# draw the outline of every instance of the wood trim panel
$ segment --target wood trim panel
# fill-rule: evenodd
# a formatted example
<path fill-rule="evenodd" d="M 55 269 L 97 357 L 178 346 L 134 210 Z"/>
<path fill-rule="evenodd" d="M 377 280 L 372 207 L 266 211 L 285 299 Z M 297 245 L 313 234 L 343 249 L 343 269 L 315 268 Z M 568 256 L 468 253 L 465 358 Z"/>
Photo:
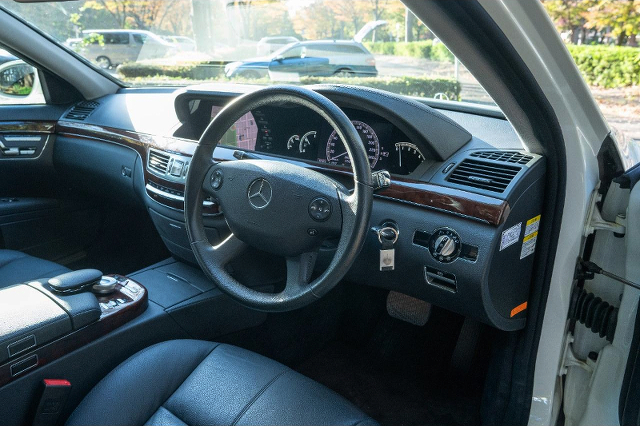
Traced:
<path fill-rule="evenodd" d="M 432 208 L 483 221 L 496 226 L 505 222 L 510 212 L 510 205 L 505 201 L 485 196 L 422 182 L 398 182 L 392 184 L 390 188 L 378 192 L 376 196 L 392 200 L 399 200 L 420 206 Z"/>
<path fill-rule="evenodd" d="M 56 131 L 56 122 L 40 121 L 12 121 L 10 122 L 0 122 L 0 133 L 29 133 L 52 134 Z"/>
<path fill-rule="evenodd" d="M 131 298 L 131 293 L 122 292 L 122 284 L 117 284 L 115 292 L 98 298 L 99 303 L 107 303 L 112 300 L 123 299 L 128 302 L 112 310 L 104 310 L 99 320 L 69 334 L 24 354 L 17 358 L 6 362 L 0 366 L 0 387 L 33 371 L 40 367 L 66 355 L 109 333 L 143 313 L 148 305 L 148 292 L 141 284 L 129 279 L 133 283 L 142 289 L 138 294 Z M 10 367 L 24 360 L 30 359 L 37 355 L 36 365 L 12 377 Z"/>
<path fill-rule="evenodd" d="M 510 207 L 506 201 L 457 189 L 445 187 L 399 177 L 393 177 L 393 182 L 391 187 L 375 195 L 390 200 L 451 213 L 497 226 L 505 222 L 510 212 Z M 130 131 L 80 123 L 60 121 L 57 126 L 57 133 L 65 136 L 107 141 L 131 147 L 138 152 L 146 165 L 148 148 L 151 147 L 166 151 L 192 156 L 197 146 L 196 142 L 179 138 L 154 136 Z M 296 160 L 296 163 L 305 163 L 309 168 L 324 173 L 335 173 L 348 176 L 352 173 L 344 168 Z M 183 191 L 184 185 L 162 179 L 150 173 L 145 167 L 145 184 L 151 181 L 170 188 Z M 164 199 L 147 191 L 150 197 L 172 208 L 183 209 L 183 203 Z"/>

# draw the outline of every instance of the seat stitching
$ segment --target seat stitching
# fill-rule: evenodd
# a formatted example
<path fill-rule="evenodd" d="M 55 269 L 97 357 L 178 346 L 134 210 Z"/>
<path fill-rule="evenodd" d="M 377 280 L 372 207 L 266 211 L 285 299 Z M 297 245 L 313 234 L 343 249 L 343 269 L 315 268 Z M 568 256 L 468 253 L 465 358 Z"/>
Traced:
<path fill-rule="evenodd" d="M 366 417 L 366 418 L 358 420 L 357 422 L 352 425 L 352 426 L 356 426 L 361 425 L 366 421 L 370 420 L 374 420 L 369 416 Z"/>
<path fill-rule="evenodd" d="M 232 426 L 235 426 L 251 407 L 263 394 L 270 386 L 274 383 L 283 375 L 291 369 L 286 368 L 278 374 L 259 391 L 246 405 L 236 417 L 232 423 Z"/>
<path fill-rule="evenodd" d="M 182 422 L 182 423 L 187 424 L 187 422 L 186 422 L 182 419 L 175 413 L 163 405 L 161 405 L 158 409 L 162 408 L 168 411 L 166 412 L 170 414 L 174 417 Z M 218 346 L 216 346 L 216 348 L 221 345 L 218 344 Z M 211 351 L 213 352 L 213 349 L 215 349 L 214 347 Z M 210 351 L 209 353 L 211 353 Z M 208 354 L 207 356 L 209 356 Z M 153 417 L 152 415 L 151 417 Z M 156 411 L 157 413 L 157 410 Z"/>
<path fill-rule="evenodd" d="M 7 266 L 21 259 L 23 259 L 27 257 L 27 255 L 19 252 L 22 256 L 18 256 L 10 259 L 7 261 L 3 263 L 0 263 L 0 268 L 6 267 Z"/>
<path fill-rule="evenodd" d="M 175 389 L 165 400 L 160 406 L 166 409 L 171 412 L 165 405 L 168 401 L 187 380 L 204 361 L 210 356 L 213 351 L 222 345 L 223 344 L 219 343 L 218 344 L 211 349 L 211 350 L 192 371 Z M 182 421 L 186 423 L 183 419 L 181 419 L 176 415 L 172 412 L 172 414 L 173 414 Z"/>
<path fill-rule="evenodd" d="M 110 376 L 115 375 L 116 370 L 132 362 L 136 358 L 141 355 L 151 350 L 157 346 L 167 342 L 168 341 L 163 341 L 165 342 L 160 342 L 145 348 L 130 357 L 124 361 L 115 368 L 108 373 L 104 378 L 99 381 L 83 399 L 79 405 L 75 408 L 69 417 L 70 420 L 76 412 L 87 398 L 88 398 L 93 394 L 97 392 L 97 386 L 106 381 Z M 203 360 L 211 354 L 220 344 L 219 342 L 203 359 Z M 160 405 L 164 407 L 164 403 Z"/>

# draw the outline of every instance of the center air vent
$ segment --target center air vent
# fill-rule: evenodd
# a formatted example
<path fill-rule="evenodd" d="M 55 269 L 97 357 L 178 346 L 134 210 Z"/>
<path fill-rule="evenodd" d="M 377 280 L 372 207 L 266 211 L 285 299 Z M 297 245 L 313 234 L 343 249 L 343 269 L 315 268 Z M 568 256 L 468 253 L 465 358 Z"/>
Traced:
<path fill-rule="evenodd" d="M 77 104 L 70 109 L 64 117 L 66 119 L 81 121 L 84 121 L 100 104 L 94 101 L 84 101 Z"/>
<path fill-rule="evenodd" d="M 533 159 L 533 157 L 516 151 L 478 151 L 470 154 L 471 157 L 481 158 L 486 159 L 503 162 L 509 163 L 522 164 L 526 164 Z"/>
<path fill-rule="evenodd" d="M 502 193 L 508 186 L 521 169 L 520 167 L 507 165 L 503 165 L 482 161 L 469 159 L 465 159 L 458 165 L 447 179 L 449 182 L 461 185 L 468 186 L 493 192 Z"/>
<path fill-rule="evenodd" d="M 148 167 L 161 175 L 165 175 L 167 171 L 170 159 L 170 155 L 154 150 L 149 150 Z"/>

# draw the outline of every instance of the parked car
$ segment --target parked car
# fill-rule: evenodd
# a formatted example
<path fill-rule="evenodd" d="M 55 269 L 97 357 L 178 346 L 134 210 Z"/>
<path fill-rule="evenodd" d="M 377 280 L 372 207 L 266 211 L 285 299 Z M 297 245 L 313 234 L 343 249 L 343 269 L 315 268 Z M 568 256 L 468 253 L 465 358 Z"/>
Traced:
<path fill-rule="evenodd" d="M 95 62 L 100 68 L 109 69 L 126 62 L 134 62 L 139 60 L 160 58 L 176 52 L 176 47 L 152 32 L 141 30 L 115 30 L 92 29 L 83 31 L 83 41 L 76 44 L 76 49 L 80 51 L 82 55 Z"/>
<path fill-rule="evenodd" d="M 294 43 L 299 41 L 296 37 L 288 36 L 273 36 L 269 37 L 264 37 L 258 42 L 257 47 L 257 56 L 266 56 L 271 54 L 285 46 L 291 43 Z"/>
<path fill-rule="evenodd" d="M 376 76 L 377 72 L 375 58 L 363 44 L 353 41 L 326 41 L 302 41 L 289 44 L 274 53 L 271 57 L 250 59 L 242 61 L 232 62 L 225 67 L 225 75 L 230 78 L 239 77 L 252 79 L 270 76 L 273 80 L 286 80 L 292 78 L 307 76 Z"/>
<path fill-rule="evenodd" d="M 196 51 L 196 44 L 194 40 L 188 37 L 184 36 L 163 36 L 162 38 L 166 41 L 173 44 L 179 51 Z"/>

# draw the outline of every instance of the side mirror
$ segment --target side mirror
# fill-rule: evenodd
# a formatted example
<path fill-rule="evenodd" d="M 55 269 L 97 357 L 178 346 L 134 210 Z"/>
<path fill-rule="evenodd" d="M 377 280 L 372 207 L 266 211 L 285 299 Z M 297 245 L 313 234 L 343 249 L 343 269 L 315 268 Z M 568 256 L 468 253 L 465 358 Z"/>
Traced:
<path fill-rule="evenodd" d="M 33 90 L 37 72 L 36 69 L 22 61 L 11 61 L 0 66 L 0 92 L 3 94 L 18 97 L 26 97 L 30 95 Z"/>
<path fill-rule="evenodd" d="M 285 59 L 284 58 L 283 56 L 278 56 L 274 58 L 274 61 L 281 62 Z"/>

